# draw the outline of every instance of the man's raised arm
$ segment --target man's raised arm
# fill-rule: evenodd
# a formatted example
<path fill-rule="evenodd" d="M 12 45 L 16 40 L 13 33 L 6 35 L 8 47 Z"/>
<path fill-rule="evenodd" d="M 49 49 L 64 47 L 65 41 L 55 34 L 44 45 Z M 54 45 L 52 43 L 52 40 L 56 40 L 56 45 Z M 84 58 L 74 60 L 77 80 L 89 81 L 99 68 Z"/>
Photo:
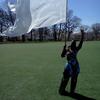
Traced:
<path fill-rule="evenodd" d="M 80 50 L 82 47 L 83 42 L 84 38 L 84 30 L 81 30 L 81 39 L 79 45 L 77 46 L 77 50 Z"/>

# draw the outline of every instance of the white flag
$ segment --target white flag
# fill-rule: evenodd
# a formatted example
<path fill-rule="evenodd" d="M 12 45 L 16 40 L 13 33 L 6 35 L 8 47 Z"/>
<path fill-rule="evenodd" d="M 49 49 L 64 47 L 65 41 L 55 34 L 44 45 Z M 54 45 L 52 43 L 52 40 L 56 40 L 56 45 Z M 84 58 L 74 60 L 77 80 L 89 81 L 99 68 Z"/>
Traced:
<path fill-rule="evenodd" d="M 66 0 L 17 0 L 16 9 L 16 20 L 14 26 L 9 28 L 6 32 L 4 32 L 6 35 L 11 36 L 16 36 L 24 34 L 31 31 L 31 29 L 39 28 L 44 27 L 50 26 L 55 24 L 60 23 L 66 22 Z"/>

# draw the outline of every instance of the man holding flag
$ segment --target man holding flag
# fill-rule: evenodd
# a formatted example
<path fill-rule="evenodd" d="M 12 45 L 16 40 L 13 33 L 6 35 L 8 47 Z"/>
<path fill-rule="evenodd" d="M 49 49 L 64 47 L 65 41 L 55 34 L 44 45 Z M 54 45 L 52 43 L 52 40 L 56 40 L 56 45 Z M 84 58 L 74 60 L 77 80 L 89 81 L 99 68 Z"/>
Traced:
<path fill-rule="evenodd" d="M 78 52 L 81 48 L 83 43 L 84 37 L 84 32 L 85 31 L 81 30 L 81 34 L 82 34 L 80 42 L 78 46 L 76 46 L 76 40 L 73 40 L 70 46 L 68 46 L 67 50 L 66 48 L 66 44 L 64 47 L 61 55 L 62 59 L 63 57 L 67 57 L 67 59 L 68 63 L 66 65 L 63 73 L 63 77 L 60 85 L 59 92 L 61 95 L 66 95 L 67 93 L 65 90 L 66 87 L 68 83 L 70 76 L 71 78 L 71 82 L 70 93 L 73 94 L 74 94 L 76 87 L 78 75 L 80 71 L 79 62 L 78 64 L 77 56 Z"/>

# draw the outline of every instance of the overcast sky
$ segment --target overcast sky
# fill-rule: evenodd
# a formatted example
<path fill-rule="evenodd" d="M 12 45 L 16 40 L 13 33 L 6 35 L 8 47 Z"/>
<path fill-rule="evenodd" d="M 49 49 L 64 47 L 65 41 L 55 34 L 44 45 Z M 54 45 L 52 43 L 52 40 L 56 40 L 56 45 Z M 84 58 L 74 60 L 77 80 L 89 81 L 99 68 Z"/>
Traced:
<path fill-rule="evenodd" d="M 74 11 L 74 15 L 75 15 L 81 18 L 82 19 L 82 23 L 88 25 L 90 25 L 97 22 L 100 23 L 100 0 L 70 0 L 68 1 L 69 3 L 69 9 L 72 9 Z M 16 0 L 0 0 L 0 6 L 2 6 L 5 10 L 6 6 L 5 8 L 6 4 L 5 6 L 4 1 L 11 1 L 9 2 L 13 4 L 13 2 L 14 4 Z M 40 0 L 39 1 L 40 3 Z"/>

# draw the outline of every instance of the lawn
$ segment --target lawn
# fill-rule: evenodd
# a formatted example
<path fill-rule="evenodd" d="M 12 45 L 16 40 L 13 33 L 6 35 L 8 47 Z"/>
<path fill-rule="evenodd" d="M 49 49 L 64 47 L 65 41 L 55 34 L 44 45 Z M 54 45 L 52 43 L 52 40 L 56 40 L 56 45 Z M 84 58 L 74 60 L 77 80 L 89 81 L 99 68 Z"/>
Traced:
<path fill-rule="evenodd" d="M 66 62 L 66 59 L 62 59 L 60 56 L 62 50 L 63 44 L 63 42 L 50 42 L 46 43 L 22 43 L 16 44 L 18 43 L 10 44 L 1 44 L 0 47 L 0 100 L 74 100 L 73 98 L 66 96 L 61 96 L 58 94 L 58 90 L 59 86 L 62 76 L 63 69 Z M 97 41 L 92 42 L 85 42 L 82 49 L 80 51 L 78 55 L 79 63 L 80 61 L 81 72 L 78 79 L 78 83 L 76 91 L 81 94 L 85 96 L 93 98 L 97 100 L 100 100 L 100 43 L 99 41 Z M 69 84 L 67 88 L 69 92 Z"/>

